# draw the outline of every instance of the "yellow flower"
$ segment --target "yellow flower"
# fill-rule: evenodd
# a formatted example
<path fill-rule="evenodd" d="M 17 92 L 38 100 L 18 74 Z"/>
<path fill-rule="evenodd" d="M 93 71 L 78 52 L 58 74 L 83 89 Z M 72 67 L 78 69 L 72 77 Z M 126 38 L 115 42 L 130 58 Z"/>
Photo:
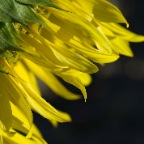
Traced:
<path fill-rule="evenodd" d="M 81 98 L 81 96 L 71 92 L 61 84 L 57 78 L 58 77 L 80 89 L 85 99 L 87 98 L 85 87 L 91 83 L 91 78 L 90 74 L 95 73 L 98 71 L 97 63 L 102 64 L 113 62 L 118 59 L 120 54 L 132 57 L 133 55 L 128 42 L 139 42 L 144 41 L 144 37 L 133 33 L 120 25 L 119 23 L 124 23 L 128 28 L 128 23 L 118 8 L 105 0 L 82 0 L 67 0 L 63 1 L 59 0 L 43 0 L 39 1 L 35 0 L 1 0 L 0 5 L 0 12 L 1 16 L 0 25 L 0 101 L 0 131 L 1 143 L 11 144 L 12 143 L 32 144 L 36 143 L 41 144 L 46 143 L 36 128 L 33 124 L 32 109 L 49 120 L 55 127 L 58 122 L 68 122 L 72 120 L 69 115 L 54 108 L 42 98 L 37 82 L 36 76 L 42 80 L 45 83 L 58 95 L 69 100 L 75 100 Z"/>

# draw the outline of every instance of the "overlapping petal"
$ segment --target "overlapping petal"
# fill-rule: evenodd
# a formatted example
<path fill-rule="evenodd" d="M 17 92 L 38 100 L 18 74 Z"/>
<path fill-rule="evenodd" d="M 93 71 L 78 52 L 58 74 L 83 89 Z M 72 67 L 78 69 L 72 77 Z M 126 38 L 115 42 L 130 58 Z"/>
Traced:
<path fill-rule="evenodd" d="M 60 111 L 51 106 L 47 101 L 42 98 L 37 82 L 36 76 L 49 86 L 57 95 L 69 100 L 75 100 L 80 98 L 80 95 L 71 92 L 56 78 L 58 77 L 79 89 L 83 95 L 85 100 L 87 99 L 87 95 L 85 87 L 91 83 L 91 78 L 90 74 L 98 71 L 97 63 L 102 64 L 113 62 L 119 58 L 120 54 L 132 57 L 133 55 L 129 42 L 139 42 L 144 41 L 144 36 L 137 35 L 119 24 L 119 23 L 123 23 L 128 27 L 128 23 L 118 8 L 106 0 L 67 0 L 63 1 L 59 0 L 6 0 L 1 0 L 0 5 L 0 84 L 0 142 L 6 144 L 13 144 L 17 143 L 28 144 L 45 144 L 45 142 L 37 129 L 33 124 L 32 109 L 49 120 L 53 125 L 57 125 L 57 122 L 67 122 L 71 121 L 71 117 L 66 113 Z"/>

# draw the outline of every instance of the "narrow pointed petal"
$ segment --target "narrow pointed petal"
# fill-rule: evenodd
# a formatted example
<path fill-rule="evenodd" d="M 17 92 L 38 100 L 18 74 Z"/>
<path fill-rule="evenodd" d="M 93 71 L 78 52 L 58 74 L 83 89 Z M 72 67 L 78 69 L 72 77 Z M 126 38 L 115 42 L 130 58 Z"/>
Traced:
<path fill-rule="evenodd" d="M 62 122 L 67 122 L 71 121 L 71 119 L 69 115 L 63 112 L 61 112 L 57 110 L 53 107 L 41 97 L 33 90 L 31 86 L 26 83 L 22 82 L 21 82 L 24 88 L 26 88 L 29 95 L 31 95 L 31 97 L 27 96 L 27 99 L 33 110 L 34 110 L 40 114 L 44 117 L 53 121 Z"/>
<path fill-rule="evenodd" d="M 86 102 L 87 97 L 87 93 L 85 87 L 79 79 L 74 76 L 70 75 L 68 74 L 70 73 L 63 72 L 65 73 L 56 74 L 58 75 L 65 81 L 71 84 L 77 88 L 80 89 L 84 97 L 84 98 Z"/>
<path fill-rule="evenodd" d="M 61 84 L 55 76 L 49 71 L 45 69 L 43 69 L 37 65 L 29 61 L 27 61 L 25 62 L 29 65 L 28 66 L 32 68 L 31 71 L 33 71 L 42 81 L 46 83 L 49 87 L 50 88 L 58 95 L 68 100 L 75 100 L 80 98 L 80 96 L 71 92 Z"/>
<path fill-rule="evenodd" d="M 116 53 L 122 54 L 126 56 L 133 57 L 133 53 L 128 42 L 121 39 L 116 38 L 112 40 L 112 42 L 114 46 L 114 48 L 113 48 Z"/>
<path fill-rule="evenodd" d="M 140 35 L 136 34 L 125 28 L 117 24 L 112 24 L 112 23 L 108 25 L 104 24 L 104 26 L 108 28 L 113 32 L 114 32 L 115 36 L 116 34 L 118 38 L 119 36 L 122 40 L 126 40 L 130 42 L 143 42 L 144 40 L 144 35 Z"/>

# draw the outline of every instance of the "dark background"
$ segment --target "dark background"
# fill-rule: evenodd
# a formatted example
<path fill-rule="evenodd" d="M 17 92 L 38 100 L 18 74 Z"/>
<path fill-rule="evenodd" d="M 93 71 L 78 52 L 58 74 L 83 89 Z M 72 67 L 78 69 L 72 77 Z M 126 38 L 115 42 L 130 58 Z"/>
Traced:
<path fill-rule="evenodd" d="M 144 144 L 144 43 L 137 44 L 131 44 L 132 49 L 135 55 L 134 59 L 122 56 L 117 62 L 101 67 L 99 72 L 93 76 L 93 81 L 91 85 L 87 89 L 88 95 L 88 99 L 86 103 L 82 100 L 74 101 L 67 101 L 60 98 L 56 97 L 54 93 L 47 89 L 47 94 L 43 93 L 44 96 L 47 95 L 47 99 L 52 105 L 61 110 L 68 112 L 72 116 L 73 122 L 69 123 L 59 124 L 58 128 L 54 128 L 48 121 L 37 114 L 34 115 L 34 119 L 36 124 L 41 131 L 44 137 L 48 142 L 50 144 L 107 144 Z M 142 0 L 119 0 L 120 6 L 119 6 L 130 24 L 130 29 L 135 32 L 139 34 L 144 34 L 144 5 Z M 71 86 L 70 89 L 75 90 Z M 43 88 L 45 87 L 43 84 Z"/>

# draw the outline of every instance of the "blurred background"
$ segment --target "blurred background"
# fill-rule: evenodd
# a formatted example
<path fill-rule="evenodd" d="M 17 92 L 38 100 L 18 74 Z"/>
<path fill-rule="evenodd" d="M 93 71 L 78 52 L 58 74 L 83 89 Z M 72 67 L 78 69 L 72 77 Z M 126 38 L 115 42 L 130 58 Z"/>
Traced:
<path fill-rule="evenodd" d="M 134 59 L 122 56 L 117 62 L 100 67 L 99 66 L 100 70 L 97 74 L 93 75 L 93 81 L 91 85 L 87 88 L 88 98 L 86 104 L 83 99 L 76 101 L 67 101 L 58 97 L 43 84 L 42 85 L 43 92 L 43 96 L 54 106 L 58 109 L 62 110 L 69 113 L 72 116 L 73 122 L 69 123 L 59 124 L 58 128 L 54 128 L 48 121 L 37 114 L 34 114 L 34 119 L 36 124 L 41 131 L 44 137 L 48 142 L 50 144 L 106 144 L 144 144 L 144 43 L 131 44 L 132 49 L 135 55 Z M 143 1 L 133 0 L 110 0 L 119 7 L 130 24 L 129 29 L 139 34 L 144 34 L 144 8 Z M 67 86 L 73 91 L 80 92 L 72 87 L 68 85 Z"/>

